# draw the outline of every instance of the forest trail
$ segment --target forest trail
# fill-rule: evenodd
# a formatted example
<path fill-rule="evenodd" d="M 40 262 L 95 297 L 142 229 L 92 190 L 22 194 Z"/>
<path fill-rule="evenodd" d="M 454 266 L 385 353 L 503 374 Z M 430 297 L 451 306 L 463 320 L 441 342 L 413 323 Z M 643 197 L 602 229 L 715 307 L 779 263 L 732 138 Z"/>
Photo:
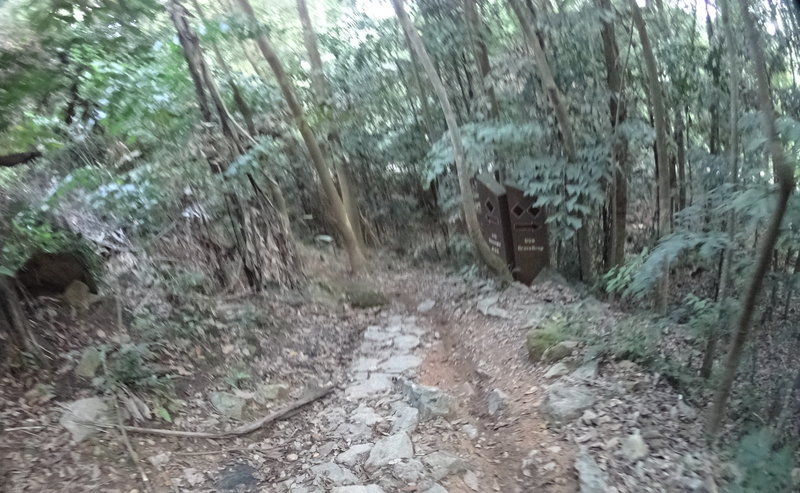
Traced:
<path fill-rule="evenodd" d="M 401 491 L 428 492 L 576 492 L 714 491 L 715 459 L 703 449 L 697 411 L 688 406 L 670 385 L 628 361 L 608 361 L 581 343 L 560 354 L 545 356 L 549 363 L 533 363 L 526 347 L 526 334 L 565 313 L 580 313 L 584 322 L 600 334 L 619 321 L 606 304 L 583 298 L 556 275 L 545 274 L 533 288 L 515 284 L 502 290 L 491 280 L 399 265 L 361 283 L 378 288 L 388 301 L 381 307 L 355 310 L 316 296 L 263 307 L 288 319 L 279 338 L 262 328 L 259 337 L 265 353 L 251 363 L 278 396 L 271 409 L 329 381 L 338 386 L 333 393 L 301 409 L 298 414 L 246 436 L 223 440 L 190 439 L 130 434 L 132 444 L 155 491 L 228 491 L 372 493 Z M 9 491 L 41 490 L 57 485 L 59 491 L 145 491 L 116 432 L 109 431 L 75 444 L 60 424 L 64 402 L 42 407 L 27 405 L 24 395 L 3 410 L 4 424 L 13 431 L 0 434 L 0 454 Z M 231 336 L 232 344 L 220 343 L 208 350 L 218 354 L 212 366 L 182 362 L 192 375 L 179 391 L 186 402 L 175 422 L 161 427 L 210 431 L 230 428 L 265 414 L 257 401 L 262 385 L 227 393 L 244 406 L 243 418 L 230 418 L 208 401 L 223 375 L 229 375 L 240 352 L 248 350 L 242 339 Z M 85 391 L 72 389 L 71 398 L 87 395 Z M 221 300 L 219 304 L 230 308 L 231 300 Z M 23 429 L 36 423 L 35 432 Z"/>

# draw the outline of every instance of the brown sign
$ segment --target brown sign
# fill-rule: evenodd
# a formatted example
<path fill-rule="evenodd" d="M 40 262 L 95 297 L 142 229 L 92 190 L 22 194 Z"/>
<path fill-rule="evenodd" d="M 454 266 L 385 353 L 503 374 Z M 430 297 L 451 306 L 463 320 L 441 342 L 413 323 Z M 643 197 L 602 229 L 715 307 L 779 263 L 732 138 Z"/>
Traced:
<path fill-rule="evenodd" d="M 506 197 L 506 190 L 489 172 L 476 176 L 476 182 L 480 206 L 478 215 L 483 235 L 493 252 L 500 256 L 509 266 L 513 266 L 514 262 L 508 204 Z"/>
<path fill-rule="evenodd" d="M 544 267 L 549 264 L 549 242 L 545 210 L 535 207 L 536 197 L 525 196 L 523 190 L 510 184 L 505 184 L 513 249 L 514 268 L 513 273 L 516 280 L 529 285 Z"/>

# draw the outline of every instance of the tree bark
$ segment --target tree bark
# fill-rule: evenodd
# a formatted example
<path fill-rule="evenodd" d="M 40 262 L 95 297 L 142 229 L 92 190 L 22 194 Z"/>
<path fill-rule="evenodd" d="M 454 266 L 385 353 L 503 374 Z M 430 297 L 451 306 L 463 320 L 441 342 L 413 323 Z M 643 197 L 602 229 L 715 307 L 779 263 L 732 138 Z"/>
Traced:
<path fill-rule="evenodd" d="M 364 239 L 361 224 L 361 217 L 357 202 L 352 185 L 352 177 L 349 171 L 350 162 L 345 155 L 338 130 L 333 124 L 329 124 L 327 133 L 329 148 L 328 156 L 332 156 L 336 154 L 340 155 L 335 170 L 339 185 L 343 204 L 360 249 L 365 253 Z M 305 0 L 297 0 L 297 5 L 302 27 L 305 47 L 308 53 L 311 66 L 311 72 L 312 86 L 316 95 L 318 103 L 324 112 L 328 113 L 328 120 L 332 120 L 332 92 L 325 76 L 317 42 L 317 39 Z"/>
<path fill-rule="evenodd" d="M 472 41 L 474 56 L 480 75 L 480 82 L 479 86 L 487 97 L 489 105 L 489 116 L 493 119 L 497 119 L 499 114 L 498 104 L 493 86 L 488 82 L 487 78 L 490 73 L 491 69 L 488 52 L 484 38 L 484 29 L 479 16 L 475 0 L 464 0 L 464 8 L 467 25 Z"/>
<path fill-rule="evenodd" d="M 671 232 L 671 218 L 670 161 L 668 156 L 666 118 L 666 109 L 661 91 L 661 84 L 659 78 L 657 64 L 655 59 L 642 15 L 636 0 L 629 0 L 631 14 L 639 36 L 646 68 L 649 96 L 653 110 L 653 116 L 656 135 L 656 159 L 658 175 L 658 218 L 659 236 L 663 237 Z M 669 292 L 669 265 L 665 265 L 660 279 L 656 296 L 656 309 L 663 313 L 666 309 Z"/>
<path fill-rule="evenodd" d="M 458 125 L 445 88 L 425 48 L 419 33 L 405 10 L 403 0 L 392 0 L 392 4 L 399 21 L 405 33 L 411 49 L 419 58 L 439 100 L 449 131 L 451 142 L 454 150 L 455 162 L 461 197 L 462 205 L 468 232 L 480 258 L 499 276 L 506 280 L 510 280 L 511 276 L 508 267 L 502 259 L 492 251 L 482 236 L 478 222 L 477 215 L 473 193 L 466 167 L 464 152 Z"/>
<path fill-rule="evenodd" d="M 0 275 L 0 328 L 8 333 L 12 338 L 16 340 L 17 344 L 36 360 L 40 364 L 46 367 L 49 367 L 48 361 L 27 322 L 24 315 L 20 301 L 15 288 L 13 279 L 6 276 Z"/>
<path fill-rule="evenodd" d="M 780 233 L 780 227 L 787 208 L 789 198 L 795 186 L 793 169 L 786 159 L 783 146 L 779 139 L 775 121 L 776 117 L 770 93 L 769 80 L 763 52 L 747 0 L 739 0 L 746 36 L 750 49 L 751 59 L 756 77 L 758 101 L 762 115 L 762 125 L 773 164 L 773 172 L 778 189 L 776 204 L 763 238 L 756 263 L 749 284 L 740 301 L 742 305 L 725 363 L 721 381 L 719 385 L 712 405 L 707 423 L 707 432 L 713 437 L 719 433 L 726 407 L 743 353 L 746 340 L 750 333 L 755 304 L 763 283 L 763 279 L 769 265 L 772 253 Z"/>
<path fill-rule="evenodd" d="M 569 163 L 575 163 L 577 154 L 568 108 L 563 96 L 555 81 L 540 38 L 533 30 L 533 23 L 527 8 L 519 4 L 517 0 L 507 0 L 519 21 L 525 37 L 532 48 L 540 79 L 554 111 L 561 134 L 564 150 Z M 577 239 L 581 276 L 584 281 L 588 282 L 592 280 L 593 272 L 592 250 L 589 236 L 588 217 L 581 217 L 581 227 L 577 231 Z"/>
<path fill-rule="evenodd" d="M 608 267 L 617 267 L 624 263 L 627 220 L 627 177 L 628 169 L 626 143 L 619 138 L 616 133 L 617 126 L 626 120 L 627 114 L 627 108 L 622 95 L 623 87 L 622 78 L 618 69 L 619 56 L 613 20 L 603 21 L 601 30 L 607 82 L 610 93 L 609 104 L 610 121 L 614 131 L 613 150 L 614 154 L 613 193 L 610 218 L 611 226 L 611 246 L 609 250 L 608 261 Z M 599 6 L 606 11 L 612 11 L 610 0 L 599 0 Z"/>
<path fill-rule="evenodd" d="M 366 265 L 366 259 L 360 249 L 355 235 L 342 201 L 339 196 L 328 165 L 316 139 L 310 127 L 287 74 L 270 41 L 263 33 L 259 32 L 255 40 L 263 56 L 272 70 L 310 155 L 311 159 L 319 177 L 347 251 L 350 262 L 351 270 L 355 273 L 362 271 Z M 251 23 L 257 24 L 254 10 L 248 0 L 238 0 L 240 6 Z"/>

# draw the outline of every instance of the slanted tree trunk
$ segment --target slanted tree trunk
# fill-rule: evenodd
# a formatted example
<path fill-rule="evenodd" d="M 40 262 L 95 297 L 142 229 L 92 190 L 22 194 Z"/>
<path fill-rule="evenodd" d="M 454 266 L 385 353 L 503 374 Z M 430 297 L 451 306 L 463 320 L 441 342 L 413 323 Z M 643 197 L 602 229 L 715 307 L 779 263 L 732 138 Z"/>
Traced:
<path fill-rule="evenodd" d="M 0 331 L 8 334 L 15 346 L 23 349 L 40 364 L 47 367 L 48 361 L 27 322 L 12 278 L 0 274 Z"/>
<path fill-rule="evenodd" d="M 608 259 L 608 267 L 616 267 L 624 264 L 627 218 L 627 180 L 628 168 L 626 144 L 617 134 L 616 129 L 627 118 L 627 108 L 622 95 L 623 87 L 622 78 L 618 67 L 619 57 L 613 20 L 603 21 L 601 30 L 608 88 L 611 94 L 609 100 L 609 111 L 611 124 L 614 132 L 613 150 L 614 154 L 613 193 L 610 219 L 611 225 L 610 245 Z M 610 0 L 599 0 L 599 6 L 607 11 L 612 11 Z"/>
<path fill-rule="evenodd" d="M 489 117 L 496 120 L 499 114 L 498 104 L 493 86 L 487 80 L 491 70 L 487 47 L 485 42 L 484 27 L 481 22 L 475 0 L 464 0 L 464 8 L 467 25 L 472 41 L 474 56 L 480 75 L 480 81 L 479 86 L 488 99 L 489 107 Z"/>
<path fill-rule="evenodd" d="M 636 0 L 630 0 L 631 14 L 639 36 L 647 73 L 648 92 L 653 112 L 653 116 L 656 133 L 656 161 L 658 169 L 658 220 L 659 236 L 663 237 L 671 232 L 671 217 L 670 162 L 668 150 L 666 120 L 666 110 L 661 89 L 657 65 L 650 43 L 644 20 Z M 658 286 L 656 296 L 656 308 L 662 312 L 666 310 L 669 292 L 669 265 L 665 265 Z"/>
<path fill-rule="evenodd" d="M 364 239 L 361 224 L 361 216 L 352 186 L 352 179 L 349 168 L 350 163 L 345 154 L 341 141 L 338 130 L 334 124 L 329 124 L 327 134 L 329 150 L 328 156 L 339 155 L 335 170 L 339 185 L 342 201 L 360 249 L 365 252 Z M 304 43 L 310 59 L 312 85 L 317 99 L 317 103 L 327 115 L 327 120 L 332 121 L 332 91 L 325 77 L 322 62 L 317 43 L 317 39 L 305 0 L 297 0 L 297 6 L 303 31 Z"/>
<path fill-rule="evenodd" d="M 504 261 L 492 251 L 482 236 L 478 222 L 477 215 L 473 193 L 466 167 L 464 152 L 459 129 L 453 109 L 451 105 L 445 88 L 439 76 L 416 28 L 406 12 L 403 0 L 392 0 L 392 4 L 409 43 L 409 47 L 416 55 L 421 62 L 439 100 L 448 128 L 452 145 L 454 150 L 456 170 L 459 184 L 462 205 L 468 232 L 480 258 L 499 276 L 507 280 L 511 280 L 511 275 Z"/>
<path fill-rule="evenodd" d="M 349 257 L 351 270 L 358 273 L 366 267 L 366 259 L 360 248 L 343 203 L 338 194 L 326 160 L 310 127 L 287 74 L 270 41 L 264 33 L 258 30 L 255 40 L 263 56 L 271 68 L 305 144 L 318 175 Z M 254 10 L 248 0 L 238 0 L 240 7 L 253 25 L 257 23 Z"/>
<path fill-rule="evenodd" d="M 571 163 L 575 163 L 577 154 L 573 131 L 570 119 L 568 107 L 555 81 L 540 38 L 533 30 L 533 22 L 530 18 L 530 12 L 524 5 L 520 5 L 517 0 L 507 0 L 519 21 L 525 37 L 532 48 L 539 75 L 544 89 L 554 110 L 561 134 L 564 149 L 567 159 Z M 587 282 L 592 281 L 593 271 L 592 251 L 589 230 L 588 217 L 584 216 L 580 219 L 582 223 L 577 232 L 577 241 L 580 260 L 580 269 L 582 279 Z"/>
<path fill-rule="evenodd" d="M 787 160 L 776 127 L 776 118 L 769 87 L 769 78 L 754 20 L 746 0 L 738 1 L 750 50 L 750 57 L 756 77 L 758 101 L 761 111 L 763 132 L 767 139 L 767 145 L 772 158 L 774 178 L 778 189 L 776 204 L 763 238 L 749 284 L 740 301 L 741 308 L 725 362 L 721 380 L 711 407 L 707 423 L 707 432 L 713 437 L 719 433 L 737 371 L 741 361 L 746 341 L 750 333 L 755 304 L 763 283 L 763 279 L 779 236 L 781 224 L 786 211 L 789 198 L 795 186 L 793 169 Z"/>
<path fill-rule="evenodd" d="M 41 157 L 41 153 L 37 151 L 32 151 L 30 152 L 16 153 L 4 155 L 0 155 L 0 167 L 11 167 L 26 163 L 38 158 Z"/>

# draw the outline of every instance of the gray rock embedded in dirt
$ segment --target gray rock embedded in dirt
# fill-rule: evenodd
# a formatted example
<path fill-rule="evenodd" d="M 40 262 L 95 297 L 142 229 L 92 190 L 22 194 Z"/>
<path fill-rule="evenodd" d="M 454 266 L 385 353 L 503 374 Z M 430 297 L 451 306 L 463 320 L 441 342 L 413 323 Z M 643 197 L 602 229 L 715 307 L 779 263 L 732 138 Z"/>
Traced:
<path fill-rule="evenodd" d="M 350 419 L 355 423 L 360 423 L 370 427 L 384 420 L 384 418 L 378 414 L 373 409 L 362 404 L 355 410 L 353 412 Z"/>
<path fill-rule="evenodd" d="M 575 349 L 578 347 L 579 343 L 575 341 L 562 341 L 544 351 L 541 360 L 546 363 L 554 363 L 572 355 Z"/>
<path fill-rule="evenodd" d="M 313 466 L 312 465 L 311 470 L 318 478 L 321 477 L 330 482 L 333 486 L 353 485 L 359 482 L 359 480 L 352 472 L 333 462 L 328 462 Z"/>
<path fill-rule="evenodd" d="M 389 373 L 402 373 L 413 369 L 419 366 L 422 360 L 418 356 L 407 354 L 403 354 L 399 355 L 394 355 L 379 365 L 379 368 L 383 371 Z"/>
<path fill-rule="evenodd" d="M 598 375 L 598 360 L 594 359 L 585 363 L 576 369 L 571 375 L 572 378 L 577 380 L 590 381 L 596 379 Z"/>
<path fill-rule="evenodd" d="M 420 345 L 420 340 L 418 336 L 412 335 L 401 335 L 395 337 L 393 341 L 394 347 L 401 351 L 410 351 L 416 348 Z"/>
<path fill-rule="evenodd" d="M 477 475 L 472 471 L 466 471 L 462 479 L 467 486 L 474 491 L 479 491 L 479 481 Z"/>
<path fill-rule="evenodd" d="M 450 475 L 460 473 L 466 471 L 467 464 L 463 459 L 451 453 L 442 451 L 435 451 L 423 457 L 423 461 L 431 471 L 431 476 L 434 480 L 438 481 Z"/>
<path fill-rule="evenodd" d="M 265 383 L 259 385 L 255 390 L 253 398 L 258 404 L 265 405 L 270 401 L 284 399 L 289 396 L 289 387 L 285 384 L 277 383 L 279 384 L 273 384 Z"/>
<path fill-rule="evenodd" d="M 392 426 L 392 433 L 406 432 L 411 433 L 416 429 L 419 419 L 419 410 L 406 404 L 395 411 L 394 416 L 395 420 Z"/>
<path fill-rule="evenodd" d="M 436 303 L 435 300 L 429 299 L 427 299 L 419 304 L 417 307 L 417 311 L 421 313 L 425 313 L 433 309 Z"/>
<path fill-rule="evenodd" d="M 424 467 L 421 462 L 415 459 L 408 459 L 394 464 L 392 471 L 394 476 L 398 479 L 406 483 L 415 483 L 424 475 Z"/>
<path fill-rule="evenodd" d="M 369 443 L 352 445 L 349 449 L 343 452 L 336 457 L 336 462 L 343 464 L 349 467 L 352 467 L 364 460 L 368 455 L 373 447 L 373 444 Z"/>
<path fill-rule="evenodd" d="M 96 422 L 102 424 L 112 424 L 112 418 L 109 406 L 104 400 L 98 397 L 92 397 L 74 401 L 66 405 L 59 422 L 60 425 L 67 429 L 70 433 L 73 441 L 77 443 L 97 433 L 98 429 L 85 423 L 90 422 Z"/>
<path fill-rule="evenodd" d="M 214 485 L 216 489 L 223 490 L 231 490 L 248 489 L 257 484 L 258 480 L 254 476 L 256 469 L 245 463 L 237 463 L 227 467 L 221 472 Z"/>
<path fill-rule="evenodd" d="M 508 311 L 495 306 L 499 300 L 499 296 L 488 296 L 477 301 L 477 310 L 484 315 L 498 318 L 509 319 L 511 316 Z"/>
<path fill-rule="evenodd" d="M 94 378 L 97 370 L 102 363 L 103 355 L 96 347 L 89 347 L 84 350 L 79 363 L 75 370 L 76 375 L 85 378 Z"/>
<path fill-rule="evenodd" d="M 358 381 L 346 388 L 345 395 L 347 399 L 353 401 L 358 400 L 378 394 L 384 393 L 388 391 L 392 388 L 392 380 L 390 375 L 381 373 L 375 373 L 370 375 L 368 379 L 363 381 Z"/>
<path fill-rule="evenodd" d="M 225 392 L 211 392 L 209 395 L 209 399 L 215 409 L 221 414 L 227 417 L 235 419 L 241 419 L 242 414 L 245 404 L 245 400 L 233 394 Z"/>
<path fill-rule="evenodd" d="M 448 490 L 447 490 L 443 487 L 437 483 L 425 490 L 421 493 L 448 493 Z"/>
<path fill-rule="evenodd" d="M 365 357 L 361 357 L 352 362 L 351 368 L 354 373 L 365 372 L 373 372 L 377 370 L 377 367 L 380 362 L 378 358 Z"/>
<path fill-rule="evenodd" d="M 566 364 L 562 362 L 558 362 L 549 368 L 547 372 L 543 376 L 548 379 L 557 378 L 568 374 L 570 370 Z"/>
<path fill-rule="evenodd" d="M 476 439 L 478 437 L 479 433 L 478 429 L 473 425 L 469 424 L 464 424 L 461 428 L 462 431 L 472 440 Z"/>
<path fill-rule="evenodd" d="M 375 485 L 356 485 L 352 486 L 342 486 L 333 488 L 332 493 L 385 493 L 385 490 L 379 486 Z"/>
<path fill-rule="evenodd" d="M 580 486 L 580 493 L 606 493 L 608 490 L 606 475 L 598 465 L 594 459 L 584 447 L 576 457 L 575 468 L 578 473 L 578 477 Z"/>
<path fill-rule="evenodd" d="M 376 442 L 371 451 L 365 464 L 365 468 L 370 469 L 376 469 L 400 459 L 409 458 L 413 457 L 414 451 L 412 442 L 407 433 L 404 432 L 388 436 Z"/>
<path fill-rule="evenodd" d="M 369 326 L 366 330 L 364 334 L 364 339 L 369 341 L 378 342 L 388 343 L 394 336 L 391 332 L 384 328 L 379 326 Z"/>
<path fill-rule="evenodd" d="M 410 405 L 418 409 L 420 419 L 425 419 L 434 416 L 442 416 L 447 417 L 452 416 L 455 412 L 455 404 L 452 398 L 439 388 L 417 384 L 407 379 L 403 378 L 398 380 L 399 389 L 404 396 L 409 400 Z"/>
<path fill-rule="evenodd" d="M 542 408 L 544 414 L 550 421 L 560 423 L 570 421 L 579 417 L 584 410 L 592 406 L 596 401 L 595 393 L 589 387 L 578 385 L 570 385 L 561 381 L 558 381 L 549 387 Z"/>
<path fill-rule="evenodd" d="M 488 403 L 488 411 L 490 415 L 494 415 L 501 410 L 507 407 L 508 403 L 508 395 L 504 391 L 494 388 L 489 394 L 487 399 Z"/>
<path fill-rule="evenodd" d="M 622 440 L 622 446 L 621 451 L 622 455 L 630 461 L 633 462 L 643 459 L 649 455 L 649 448 L 638 430 L 635 433 Z"/>

